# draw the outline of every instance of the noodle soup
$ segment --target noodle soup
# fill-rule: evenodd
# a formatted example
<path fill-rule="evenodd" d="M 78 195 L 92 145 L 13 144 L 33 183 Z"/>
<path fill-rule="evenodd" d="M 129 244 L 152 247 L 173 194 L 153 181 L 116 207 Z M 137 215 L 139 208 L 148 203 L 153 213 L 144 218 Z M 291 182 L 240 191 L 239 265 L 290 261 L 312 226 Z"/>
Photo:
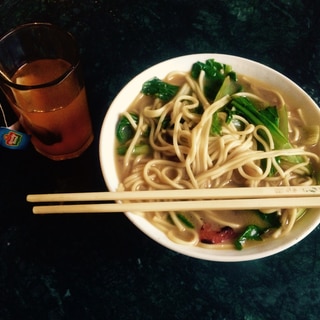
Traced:
<path fill-rule="evenodd" d="M 178 68 L 172 65 L 166 68 L 167 73 L 157 79 L 164 83 L 177 86 L 177 90 L 172 97 L 163 99 L 153 91 L 141 93 L 141 89 L 155 74 L 148 73 L 130 93 L 133 102 L 112 115 L 117 131 L 122 118 L 130 124 L 123 132 L 129 131 L 129 138 L 123 142 L 118 136 L 112 147 L 116 152 L 115 164 L 117 179 L 110 188 L 110 170 L 106 181 L 110 189 L 118 190 L 157 190 L 212 188 L 313 185 L 317 184 L 319 128 L 316 121 L 312 123 L 305 116 L 305 110 L 300 110 L 300 103 L 292 104 L 297 99 L 288 99 L 288 94 L 271 83 L 265 84 L 265 79 L 253 81 L 255 72 L 238 72 L 238 66 L 220 64 L 229 71 L 217 87 L 216 91 L 211 97 L 205 92 L 207 83 L 202 69 L 197 78 L 191 75 L 191 68 L 199 56 L 195 56 L 193 61 L 188 60 L 189 68 Z M 310 213 L 303 208 L 286 210 L 257 211 L 245 211 L 155 212 L 129 214 L 139 228 L 139 223 L 144 220 L 151 224 L 162 242 L 169 243 L 162 236 L 178 246 L 172 245 L 176 250 L 193 256 L 194 252 L 230 250 L 237 256 L 247 250 L 249 255 L 253 247 L 264 247 L 267 238 L 279 243 L 284 238 L 290 239 L 300 222 L 309 220 Z M 274 123 L 270 130 L 264 121 L 256 123 L 242 109 L 249 101 L 265 117 L 271 118 Z M 231 93 L 223 94 L 222 86 L 231 86 Z M 234 80 L 226 85 L 226 79 L 231 73 Z M 192 248 L 190 253 L 181 247 Z M 274 126 L 281 132 L 274 133 Z M 148 235 L 155 238 L 151 230 Z M 199 60 L 205 65 L 207 60 Z M 104 157 L 100 154 L 102 164 Z M 220 63 L 218 58 L 214 61 Z"/>

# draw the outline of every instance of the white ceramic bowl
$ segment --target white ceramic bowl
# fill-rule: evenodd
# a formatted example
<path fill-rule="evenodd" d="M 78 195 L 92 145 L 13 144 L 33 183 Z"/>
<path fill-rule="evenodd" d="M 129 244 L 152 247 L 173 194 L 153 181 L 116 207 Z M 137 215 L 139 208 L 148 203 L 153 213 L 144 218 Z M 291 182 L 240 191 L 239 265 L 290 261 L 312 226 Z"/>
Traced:
<path fill-rule="evenodd" d="M 212 57 L 217 61 L 231 65 L 237 73 L 249 76 L 270 84 L 281 92 L 289 104 L 306 108 L 306 116 L 311 125 L 320 123 L 320 112 L 318 107 L 312 99 L 299 87 L 285 76 L 266 66 L 250 60 L 234 56 L 219 54 L 194 54 L 171 59 L 160 63 L 144 71 L 133 79 L 121 90 L 112 103 L 107 113 L 103 123 L 100 138 L 100 160 L 103 176 L 109 191 L 116 191 L 119 181 L 117 174 L 114 155 L 115 145 L 115 129 L 119 114 L 128 108 L 129 105 L 141 89 L 143 83 L 153 77 L 164 78 L 169 71 L 178 70 L 187 71 L 191 69 L 192 64 L 197 61 L 204 61 Z M 228 262 L 245 261 L 257 259 L 276 254 L 296 244 L 304 238 L 316 228 L 320 222 L 320 210 L 316 209 L 312 209 L 309 213 L 297 222 L 289 235 L 275 240 L 260 242 L 256 246 L 251 246 L 240 251 L 235 250 L 207 249 L 176 244 L 171 241 L 160 231 L 143 218 L 134 214 L 129 212 L 125 213 L 132 223 L 153 240 L 166 247 L 179 253 L 196 258 L 207 260 Z"/>

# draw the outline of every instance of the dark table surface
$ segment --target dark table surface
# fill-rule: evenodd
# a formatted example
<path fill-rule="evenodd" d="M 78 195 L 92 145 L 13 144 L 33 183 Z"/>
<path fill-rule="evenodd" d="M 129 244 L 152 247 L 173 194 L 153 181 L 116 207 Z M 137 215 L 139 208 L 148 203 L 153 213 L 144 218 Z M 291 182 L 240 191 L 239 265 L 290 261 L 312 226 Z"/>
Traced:
<path fill-rule="evenodd" d="M 288 76 L 298 84 L 318 103 L 320 99 L 320 67 L 319 4 L 314 0 L 271 1 L 253 0 L 225 1 L 201 0 L 193 1 L 171 0 L 160 1 L 90 0 L 2 0 L 0 6 L 0 35 L 23 22 L 45 21 L 57 24 L 74 34 L 80 45 L 88 96 L 95 134 L 94 144 L 78 159 L 60 162 L 51 161 L 36 153 L 31 145 L 25 152 L 0 148 L 0 319 L 51 319 L 235 319 L 254 320 L 277 319 L 317 319 L 320 308 L 320 231 L 319 227 L 300 243 L 282 253 L 256 261 L 237 263 L 208 262 L 180 255 L 155 243 L 132 225 L 123 214 L 56 216 L 33 216 L 30 205 L 24 200 L 28 193 L 102 191 L 106 189 L 99 166 L 98 146 L 101 124 L 111 102 L 122 87 L 133 77 L 148 67 L 166 59 L 186 54 L 210 52 L 238 55 L 264 63 Z M 10 110 L 6 110 L 8 118 L 13 121 Z"/>

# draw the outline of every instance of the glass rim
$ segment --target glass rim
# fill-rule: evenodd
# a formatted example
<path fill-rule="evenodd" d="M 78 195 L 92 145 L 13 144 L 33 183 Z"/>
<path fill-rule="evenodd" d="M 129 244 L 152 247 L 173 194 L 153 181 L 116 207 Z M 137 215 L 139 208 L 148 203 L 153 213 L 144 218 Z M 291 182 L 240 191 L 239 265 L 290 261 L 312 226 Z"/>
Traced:
<path fill-rule="evenodd" d="M 12 82 L 0 69 L 0 80 L 7 85 L 16 89 L 20 90 L 24 90 L 39 89 L 57 85 L 70 75 L 80 64 L 80 58 L 78 53 L 77 56 L 76 63 L 72 65 L 61 75 L 55 79 L 48 82 L 43 83 L 34 85 L 25 85 L 19 84 Z M 13 28 L 0 37 L 0 42 L 6 39 L 15 33 L 27 28 L 44 27 L 50 29 L 54 29 L 65 34 L 66 36 L 70 37 L 70 39 L 74 44 L 76 46 L 76 50 L 78 50 L 77 42 L 75 38 L 71 33 L 56 25 L 48 22 L 33 22 L 29 23 L 26 23 Z"/>

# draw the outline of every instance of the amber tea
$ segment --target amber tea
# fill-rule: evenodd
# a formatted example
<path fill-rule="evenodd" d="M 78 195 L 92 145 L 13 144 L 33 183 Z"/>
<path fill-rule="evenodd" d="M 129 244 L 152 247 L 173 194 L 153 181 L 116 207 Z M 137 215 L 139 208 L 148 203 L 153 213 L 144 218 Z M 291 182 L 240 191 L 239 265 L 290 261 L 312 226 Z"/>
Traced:
<path fill-rule="evenodd" d="M 88 107 L 84 83 L 81 74 L 78 55 L 72 36 L 49 24 L 39 24 L 35 23 L 19 27 L 0 40 L 0 65 L 2 76 L 2 88 L 9 102 L 19 118 L 19 121 L 27 133 L 31 135 L 31 140 L 36 150 L 49 158 L 56 160 L 62 160 L 79 156 L 91 143 L 93 139 L 92 127 Z M 1 48 L 6 46 L 12 49 L 9 45 L 10 40 L 27 47 L 22 50 L 17 49 L 10 54 L 9 61 L 15 54 L 14 60 L 17 67 L 12 68 L 10 60 L 6 68 L 4 58 Z M 28 44 L 24 40 L 28 39 Z"/>

